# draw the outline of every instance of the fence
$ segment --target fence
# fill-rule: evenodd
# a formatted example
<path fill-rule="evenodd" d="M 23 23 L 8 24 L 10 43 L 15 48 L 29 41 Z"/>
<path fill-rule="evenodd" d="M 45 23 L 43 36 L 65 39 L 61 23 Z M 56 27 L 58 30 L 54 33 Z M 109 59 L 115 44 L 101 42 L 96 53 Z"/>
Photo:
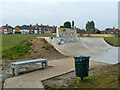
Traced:
<path fill-rule="evenodd" d="M 90 37 L 88 36 L 93 37 L 115 37 L 115 35 L 113 34 L 82 34 L 78 36 L 87 36 Z"/>

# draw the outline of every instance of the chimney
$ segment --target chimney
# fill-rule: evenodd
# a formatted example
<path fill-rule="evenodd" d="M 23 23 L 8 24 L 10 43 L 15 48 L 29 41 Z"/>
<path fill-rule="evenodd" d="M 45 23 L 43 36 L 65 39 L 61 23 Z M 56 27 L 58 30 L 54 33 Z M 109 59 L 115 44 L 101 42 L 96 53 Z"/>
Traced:
<path fill-rule="evenodd" d="M 8 24 L 5 25 L 8 26 Z"/>
<path fill-rule="evenodd" d="M 30 28 L 32 25 L 33 24 L 30 24 Z"/>

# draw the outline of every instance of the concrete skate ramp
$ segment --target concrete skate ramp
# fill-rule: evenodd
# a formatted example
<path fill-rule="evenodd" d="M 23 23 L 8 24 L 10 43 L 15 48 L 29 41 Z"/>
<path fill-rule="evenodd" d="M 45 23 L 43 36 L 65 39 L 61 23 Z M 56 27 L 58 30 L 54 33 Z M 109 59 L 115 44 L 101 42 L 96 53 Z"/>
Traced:
<path fill-rule="evenodd" d="M 94 61 L 102 62 L 112 64 L 118 63 L 118 47 L 115 47 L 111 46 L 105 42 L 103 38 L 99 37 L 81 37 L 76 39 L 78 40 L 74 42 L 69 42 L 68 44 L 68 42 L 63 44 L 59 44 L 60 40 L 60 38 L 54 38 L 50 39 L 51 44 L 55 47 L 54 48 L 64 55 L 67 56 L 74 56 L 83 55 L 87 55 L 91 56 L 91 60 Z"/>

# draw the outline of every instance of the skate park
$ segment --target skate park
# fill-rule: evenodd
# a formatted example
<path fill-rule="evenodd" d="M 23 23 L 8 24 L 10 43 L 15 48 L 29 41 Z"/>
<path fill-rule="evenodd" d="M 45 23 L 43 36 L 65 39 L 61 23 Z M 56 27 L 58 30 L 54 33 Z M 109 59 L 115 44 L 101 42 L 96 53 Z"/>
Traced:
<path fill-rule="evenodd" d="M 118 63 L 118 51 L 119 47 L 114 47 L 108 44 L 104 39 L 105 38 L 99 37 L 78 37 L 76 31 L 74 30 L 68 30 L 68 33 L 67 30 L 63 32 L 61 29 L 59 29 L 57 35 L 58 33 L 57 37 L 59 38 L 49 38 L 49 42 L 54 46 L 54 48 L 64 55 L 66 56 L 70 56 L 74 57 L 72 56 L 86 55 L 91 56 L 91 60 L 95 61 L 102 62 L 110 64 L 114 64 Z M 59 44 L 60 42 L 61 40 L 61 44 Z M 67 33 L 68 35 L 65 34 Z"/>
<path fill-rule="evenodd" d="M 74 56 L 86 55 L 90 56 L 90 67 L 97 67 L 102 65 L 103 66 L 107 64 L 114 64 L 118 63 L 118 48 L 120 47 L 114 47 L 109 45 L 103 38 L 99 37 L 78 37 L 75 30 L 70 30 L 68 29 L 63 31 L 63 29 L 58 29 L 58 32 L 62 32 L 57 35 L 57 37 L 42 37 L 49 43 L 60 53 L 66 56 L 68 56 L 68 58 L 66 58 L 55 60 L 48 61 L 48 68 L 43 70 L 38 71 L 26 74 L 21 75 L 16 77 L 6 79 L 5 83 L 4 84 L 4 88 L 44 88 L 44 86 L 40 82 L 44 80 L 58 76 L 63 74 L 68 73 L 75 70 L 74 61 Z M 37 38 L 41 38 L 41 37 L 37 37 Z M 29 82 L 31 83 L 28 83 Z"/>

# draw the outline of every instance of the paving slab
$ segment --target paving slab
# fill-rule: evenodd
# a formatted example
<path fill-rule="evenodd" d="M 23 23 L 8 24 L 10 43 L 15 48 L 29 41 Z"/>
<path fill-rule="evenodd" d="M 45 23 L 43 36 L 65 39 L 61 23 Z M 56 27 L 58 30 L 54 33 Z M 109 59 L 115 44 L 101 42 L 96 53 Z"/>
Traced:
<path fill-rule="evenodd" d="M 40 82 L 43 80 L 45 80 L 56 76 L 70 72 L 74 70 L 75 70 L 74 58 L 63 58 L 61 59 L 48 61 L 48 63 L 49 67 L 46 69 L 41 70 L 32 72 L 30 73 L 25 74 L 15 77 L 6 79 L 5 87 L 3 88 L 43 88 L 42 84 Z M 90 61 L 90 66 L 105 65 L 107 65 L 103 63 L 93 62 Z"/>

